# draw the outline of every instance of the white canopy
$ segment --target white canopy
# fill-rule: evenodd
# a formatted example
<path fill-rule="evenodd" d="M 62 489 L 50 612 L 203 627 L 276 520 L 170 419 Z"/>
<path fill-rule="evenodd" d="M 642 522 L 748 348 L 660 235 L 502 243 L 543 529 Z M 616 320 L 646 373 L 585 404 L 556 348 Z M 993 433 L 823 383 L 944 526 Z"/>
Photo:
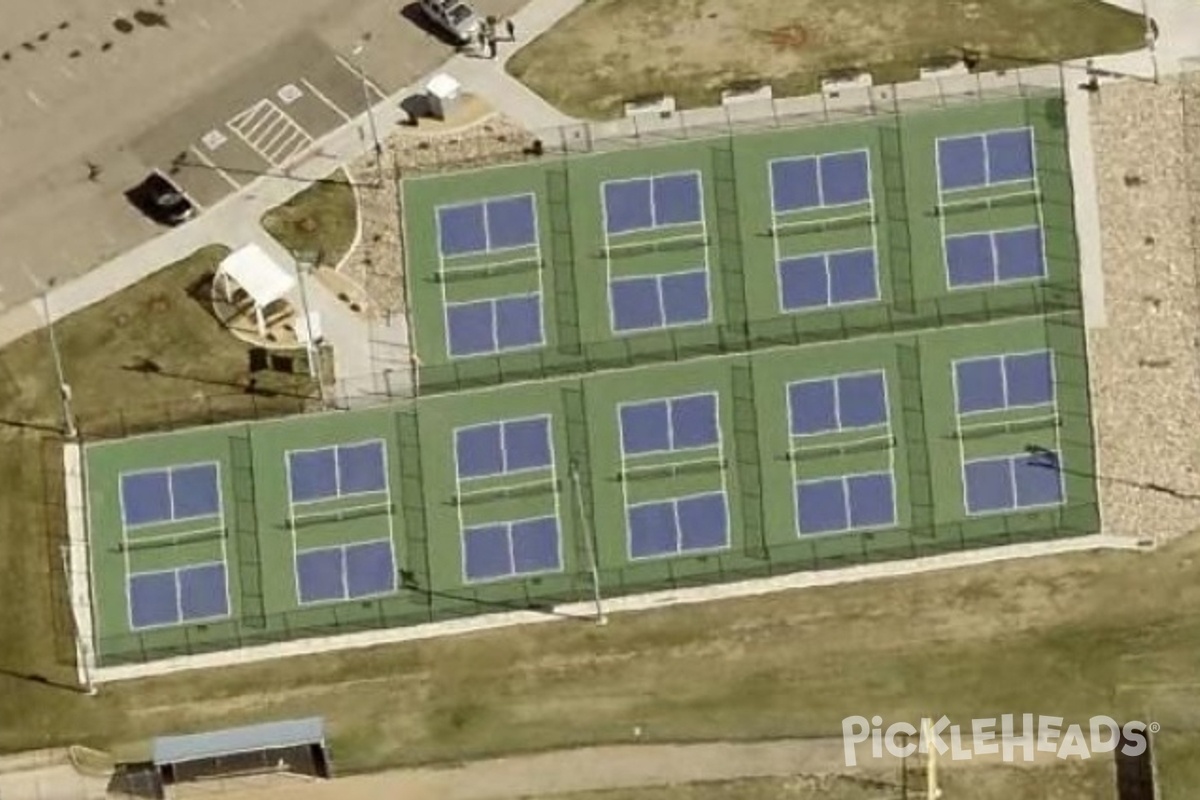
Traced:
<path fill-rule="evenodd" d="M 296 285 L 296 276 L 291 270 L 275 261 L 257 244 L 252 243 L 239 248 L 224 259 L 218 267 L 217 278 L 222 285 L 227 301 L 232 301 L 233 289 L 231 282 L 242 288 L 252 298 L 260 335 L 266 334 L 263 310 L 271 304 L 285 297 Z"/>

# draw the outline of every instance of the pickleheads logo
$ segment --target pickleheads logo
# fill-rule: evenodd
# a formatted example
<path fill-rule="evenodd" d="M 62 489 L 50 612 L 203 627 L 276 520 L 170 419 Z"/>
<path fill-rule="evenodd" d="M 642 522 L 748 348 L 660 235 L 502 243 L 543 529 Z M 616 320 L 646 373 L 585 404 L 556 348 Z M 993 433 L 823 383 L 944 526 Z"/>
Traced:
<path fill-rule="evenodd" d="M 968 760 L 976 756 L 1000 756 L 1004 762 L 1014 762 L 1019 751 L 1024 761 L 1033 761 L 1037 752 L 1054 753 L 1060 760 L 1072 757 L 1087 759 L 1096 754 L 1112 752 L 1120 746 L 1122 754 L 1132 757 L 1143 755 L 1147 746 L 1147 733 L 1157 733 L 1160 725 L 1133 720 L 1121 725 L 1109 716 L 1093 716 L 1086 727 L 1076 723 L 1063 727 L 1064 718 L 1058 716 L 1023 714 L 1019 719 L 1008 713 L 998 718 L 975 719 L 965 728 L 943 716 L 936 720 L 924 717 L 917 726 L 901 721 L 884 728 L 882 717 L 850 716 L 842 721 L 844 752 L 847 766 L 857 766 L 859 745 L 869 741 L 872 758 L 883 758 L 885 752 L 897 758 L 935 751 L 938 756 L 948 756 L 952 760 Z"/>

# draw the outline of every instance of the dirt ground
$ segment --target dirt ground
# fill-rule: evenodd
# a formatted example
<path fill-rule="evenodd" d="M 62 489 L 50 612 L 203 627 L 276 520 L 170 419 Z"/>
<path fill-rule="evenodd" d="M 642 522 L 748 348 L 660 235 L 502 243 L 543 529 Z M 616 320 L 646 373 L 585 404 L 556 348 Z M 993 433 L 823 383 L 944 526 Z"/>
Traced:
<path fill-rule="evenodd" d="M 715 104 L 721 88 L 736 80 L 762 80 L 772 82 L 777 95 L 800 94 L 815 89 L 822 74 L 844 67 L 870 68 L 877 82 L 915 78 L 919 63 L 969 47 L 985 53 L 984 66 L 1046 61 L 1134 49 L 1144 44 L 1141 18 L 1091 0 L 911 0 L 846 0 L 833 4 L 811 0 L 655 0 L 592 0 L 514 57 L 509 70 L 561 110 L 580 117 L 601 118 L 620 113 L 621 100 L 643 94 L 668 92 L 683 106 Z"/>
<path fill-rule="evenodd" d="M 593 748 L 520 756 L 432 769 L 403 770 L 317 782 L 278 777 L 257 786 L 222 785 L 222 800 L 363 800 L 393 796 L 413 800 L 736 800 L 896 800 L 907 786 L 912 796 L 923 795 L 926 777 L 923 757 L 914 756 L 904 765 L 897 759 L 863 762 L 851 769 L 845 766 L 839 740 L 802 740 L 738 744 L 656 745 Z M 969 797 L 973 800 L 1091 800 L 1109 795 L 1112 785 L 1112 764 L 1109 758 L 1061 761 L 1048 754 L 1033 764 L 995 764 L 982 760 L 939 764 L 939 785 L 949 797 Z M 178 797 L 199 797 L 205 786 L 177 788 Z M 860 752 L 869 759 L 869 745 Z"/>

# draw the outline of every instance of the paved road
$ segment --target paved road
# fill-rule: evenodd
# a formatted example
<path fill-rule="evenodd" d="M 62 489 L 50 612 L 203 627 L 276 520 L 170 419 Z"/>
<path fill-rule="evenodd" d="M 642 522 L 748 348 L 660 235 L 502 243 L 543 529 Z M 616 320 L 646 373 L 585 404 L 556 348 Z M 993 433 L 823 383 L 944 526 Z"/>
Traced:
<path fill-rule="evenodd" d="M 144 177 L 147 170 L 187 151 L 200 164 L 206 159 L 234 168 L 225 174 L 196 165 L 180 177 L 201 203 L 210 203 L 288 155 L 289 151 L 362 111 L 361 84 L 345 62 L 365 33 L 371 37 L 359 59 L 373 86 L 386 93 L 407 84 L 450 56 L 452 48 L 420 25 L 420 15 L 400 0 L 147 0 L 136 15 L 123 0 L 5 0 L 0 33 L 0 243 L 0 313 L 35 295 L 38 280 L 73 278 L 161 232 L 129 207 L 121 193 Z M 507 15 L 521 5 L 521 0 L 479 0 L 483 12 Z M 209 151 L 203 145 L 203 136 L 214 130 L 227 140 Z M 89 181 L 89 163 L 100 171 Z"/>

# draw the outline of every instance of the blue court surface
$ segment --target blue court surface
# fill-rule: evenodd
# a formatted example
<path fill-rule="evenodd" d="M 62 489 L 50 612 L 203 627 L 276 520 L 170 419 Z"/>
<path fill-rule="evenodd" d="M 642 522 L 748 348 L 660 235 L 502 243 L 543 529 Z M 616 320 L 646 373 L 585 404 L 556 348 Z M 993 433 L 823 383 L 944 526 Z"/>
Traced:
<path fill-rule="evenodd" d="M 893 526 L 896 520 L 893 479 L 891 473 L 869 473 L 801 481 L 796 486 L 797 522 L 799 535 L 842 532 L 852 530 Z"/>
<path fill-rule="evenodd" d="M 622 451 L 626 456 L 708 447 L 719 443 L 716 394 L 703 394 L 619 405 Z"/>
<path fill-rule="evenodd" d="M 384 442 L 376 440 L 308 450 L 292 450 L 287 452 L 288 476 L 291 502 L 304 503 L 355 495 L 382 492 L 387 486 Z"/>
<path fill-rule="evenodd" d="M 831 253 L 817 254 L 781 259 L 778 266 L 778 272 L 781 308 L 786 311 L 820 309 L 838 305 L 879 300 L 876 258 L 873 248 Z"/>
<path fill-rule="evenodd" d="M 710 303 L 707 270 L 694 271 L 626 278 L 615 278 L 610 282 L 613 329 L 618 332 L 651 330 L 666 327 L 707 322 L 710 317 Z"/>
<path fill-rule="evenodd" d="M 558 571 L 562 569 L 558 520 L 552 516 L 510 522 L 494 523 L 465 528 L 463 532 L 464 562 L 464 577 L 469 583 L 525 575 Z"/>
<path fill-rule="evenodd" d="M 1048 351 L 1034 352 L 958 360 L 954 363 L 958 414 L 964 414 L 1050 404 L 1054 399 L 1054 372 L 1052 354 Z"/>
<path fill-rule="evenodd" d="M 458 479 L 487 477 L 523 471 L 550 467 L 553 460 L 548 416 L 500 421 L 455 430 L 455 446 Z"/>
<path fill-rule="evenodd" d="M 991 513 L 1056 505 L 1063 502 L 1061 474 L 1058 454 L 1051 451 L 996 457 L 969 461 L 963 464 L 967 511 L 971 514 Z"/>
<path fill-rule="evenodd" d="M 726 496 L 724 490 L 674 499 L 630 505 L 627 510 L 629 556 L 631 560 L 726 548 L 729 542 L 729 522 Z"/>
<path fill-rule="evenodd" d="M 214 462 L 169 467 L 156 470 L 121 474 L 121 500 L 123 521 L 126 528 L 164 523 L 189 519 L 216 516 L 221 512 L 218 465 Z"/>
<path fill-rule="evenodd" d="M 446 305 L 446 320 L 450 356 L 456 357 L 498 353 L 507 350 L 525 349 L 543 344 L 543 337 L 540 294 L 532 294 Z"/>
<path fill-rule="evenodd" d="M 391 593 L 395 590 L 396 568 L 392 545 L 388 540 L 367 542 L 297 551 L 295 566 L 299 602 L 303 604 L 361 598 Z"/>
<path fill-rule="evenodd" d="M 703 213 L 700 175 L 696 172 L 689 172 L 603 182 L 602 189 L 606 234 L 613 235 L 675 225 L 701 222 Z"/>
<path fill-rule="evenodd" d="M 1035 176 L 1035 161 L 1031 129 L 1002 130 L 964 136 L 938 139 L 937 152 L 940 188 L 944 191 L 976 188 L 1017 181 L 1029 181 Z"/>
<path fill-rule="evenodd" d="M 870 200 L 870 173 L 868 152 L 863 150 L 774 160 L 770 164 L 770 179 L 773 209 L 776 214 L 805 209 L 856 204 Z"/>
<path fill-rule="evenodd" d="M 951 288 L 962 288 L 1041 278 L 1046 274 L 1041 229 L 1036 227 L 1000 231 L 972 233 L 946 236 L 945 245 L 948 281 Z"/>
<path fill-rule="evenodd" d="M 437 213 L 440 248 L 442 256 L 458 256 L 499 251 L 531 246 L 537 242 L 536 211 L 532 194 L 482 200 L 469 204 L 439 207 Z"/>
<path fill-rule="evenodd" d="M 129 574 L 128 579 L 130 625 L 135 629 L 139 629 L 223 617 L 229 615 L 226 569 L 224 563 L 207 563 L 170 570 Z"/>
<path fill-rule="evenodd" d="M 887 394 L 884 373 L 879 371 L 819 378 L 791 383 L 788 387 L 790 430 L 793 436 L 812 435 L 882 425 L 888 422 Z"/>

